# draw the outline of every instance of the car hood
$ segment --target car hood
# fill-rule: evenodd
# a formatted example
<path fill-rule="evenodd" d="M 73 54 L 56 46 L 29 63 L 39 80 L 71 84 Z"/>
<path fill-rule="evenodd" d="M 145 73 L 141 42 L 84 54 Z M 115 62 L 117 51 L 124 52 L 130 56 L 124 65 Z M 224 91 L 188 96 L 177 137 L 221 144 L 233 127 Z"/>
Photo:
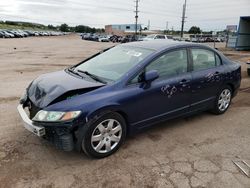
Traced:
<path fill-rule="evenodd" d="M 83 89 L 100 87 L 104 85 L 106 85 L 102 83 L 89 81 L 85 79 L 79 78 L 69 74 L 67 72 L 63 71 L 57 71 L 59 72 L 47 73 L 49 74 L 44 74 L 40 76 L 32 82 L 27 91 L 27 94 L 29 98 L 33 103 L 36 107 L 43 108 L 47 106 L 59 97 L 68 92 L 71 91 Z"/>

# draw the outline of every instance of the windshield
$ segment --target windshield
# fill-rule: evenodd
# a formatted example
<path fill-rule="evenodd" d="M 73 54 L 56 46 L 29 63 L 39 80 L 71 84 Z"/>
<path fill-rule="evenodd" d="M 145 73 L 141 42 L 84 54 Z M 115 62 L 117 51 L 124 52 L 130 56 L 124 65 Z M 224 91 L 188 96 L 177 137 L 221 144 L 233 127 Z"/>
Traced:
<path fill-rule="evenodd" d="M 107 81 L 115 81 L 122 77 L 122 76 L 141 61 L 147 56 L 151 54 L 153 50 L 141 48 L 124 46 L 117 46 L 109 50 L 104 52 L 97 56 L 92 58 L 81 64 L 74 69 L 77 71 L 84 71 L 96 76 Z"/>

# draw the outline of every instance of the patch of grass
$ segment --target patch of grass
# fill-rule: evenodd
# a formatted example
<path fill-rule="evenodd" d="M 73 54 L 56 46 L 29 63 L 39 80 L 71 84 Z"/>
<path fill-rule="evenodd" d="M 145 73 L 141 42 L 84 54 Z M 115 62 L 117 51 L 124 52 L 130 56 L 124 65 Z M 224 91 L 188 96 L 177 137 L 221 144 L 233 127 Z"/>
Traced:
<path fill-rule="evenodd" d="M 16 30 L 18 29 L 23 30 L 34 30 L 38 31 L 47 30 L 51 30 L 45 27 L 45 28 L 34 27 L 30 27 L 18 25 L 12 25 L 4 23 L 0 23 L 0 29 L 9 29 L 13 30 L 11 29 Z"/>

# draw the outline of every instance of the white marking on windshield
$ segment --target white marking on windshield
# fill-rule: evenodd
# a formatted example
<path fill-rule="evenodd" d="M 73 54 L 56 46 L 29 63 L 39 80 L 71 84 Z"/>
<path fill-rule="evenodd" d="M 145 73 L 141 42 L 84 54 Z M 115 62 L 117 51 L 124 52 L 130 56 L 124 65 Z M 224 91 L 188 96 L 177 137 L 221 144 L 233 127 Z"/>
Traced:
<path fill-rule="evenodd" d="M 140 52 L 132 51 L 128 51 L 127 54 L 131 56 L 139 57 L 143 54 Z"/>

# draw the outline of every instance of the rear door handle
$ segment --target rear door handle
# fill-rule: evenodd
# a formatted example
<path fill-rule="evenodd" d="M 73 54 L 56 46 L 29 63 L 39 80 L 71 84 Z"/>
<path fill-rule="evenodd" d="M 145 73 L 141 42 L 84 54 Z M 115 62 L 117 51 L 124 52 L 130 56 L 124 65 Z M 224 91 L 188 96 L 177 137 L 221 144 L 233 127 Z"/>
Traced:
<path fill-rule="evenodd" d="M 220 74 L 221 73 L 217 71 L 213 74 L 216 76 Z"/>
<path fill-rule="evenodd" d="M 184 79 L 180 81 L 179 84 L 186 84 L 190 82 L 190 80 Z"/>

